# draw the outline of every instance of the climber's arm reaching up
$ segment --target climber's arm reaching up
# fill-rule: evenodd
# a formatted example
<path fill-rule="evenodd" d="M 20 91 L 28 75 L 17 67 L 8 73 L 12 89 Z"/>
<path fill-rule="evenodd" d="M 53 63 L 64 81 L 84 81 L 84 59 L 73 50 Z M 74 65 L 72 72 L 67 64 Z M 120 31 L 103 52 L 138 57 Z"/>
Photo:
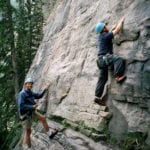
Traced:
<path fill-rule="evenodd" d="M 117 23 L 114 27 L 113 25 L 112 31 L 114 35 L 118 34 L 119 32 L 122 28 L 124 21 L 125 18 L 124 17 L 122 18 L 121 19 L 118 24 Z"/>

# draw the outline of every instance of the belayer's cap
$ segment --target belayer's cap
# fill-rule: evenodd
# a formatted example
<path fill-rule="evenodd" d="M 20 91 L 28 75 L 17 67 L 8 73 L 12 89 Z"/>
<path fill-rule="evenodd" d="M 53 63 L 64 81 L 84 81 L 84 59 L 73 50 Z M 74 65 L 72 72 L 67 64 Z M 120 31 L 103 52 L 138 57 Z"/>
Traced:
<path fill-rule="evenodd" d="M 34 82 L 32 78 L 30 77 L 26 79 L 24 84 L 28 83 L 32 83 L 33 85 Z"/>
<path fill-rule="evenodd" d="M 104 23 L 99 23 L 96 25 L 95 32 L 98 34 L 102 32 L 106 24 Z"/>

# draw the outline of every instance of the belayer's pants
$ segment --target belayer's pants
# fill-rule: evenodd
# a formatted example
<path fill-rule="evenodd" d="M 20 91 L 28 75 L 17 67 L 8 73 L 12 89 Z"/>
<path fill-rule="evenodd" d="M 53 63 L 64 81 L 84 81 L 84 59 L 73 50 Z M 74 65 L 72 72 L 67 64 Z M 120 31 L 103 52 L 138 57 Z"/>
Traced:
<path fill-rule="evenodd" d="M 103 66 L 105 67 L 99 68 L 99 64 L 98 67 L 100 70 L 100 75 L 96 86 L 95 95 L 97 97 L 101 97 L 103 93 L 104 89 L 104 87 L 108 79 L 108 66 L 109 66 L 113 65 L 114 69 L 114 76 L 117 77 L 119 76 L 120 77 L 124 75 L 125 67 L 125 60 L 122 58 L 118 56 L 113 54 L 114 55 L 110 55 L 107 57 L 109 64 L 105 65 Z M 97 58 L 99 59 L 103 59 L 102 56 L 101 58 Z M 98 65 L 98 60 L 97 63 Z"/>

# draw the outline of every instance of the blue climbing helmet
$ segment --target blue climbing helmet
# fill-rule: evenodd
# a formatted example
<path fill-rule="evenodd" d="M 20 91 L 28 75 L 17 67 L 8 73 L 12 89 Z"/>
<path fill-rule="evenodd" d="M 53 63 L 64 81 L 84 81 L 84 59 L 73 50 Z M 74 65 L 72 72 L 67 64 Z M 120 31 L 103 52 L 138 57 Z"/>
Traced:
<path fill-rule="evenodd" d="M 28 83 L 32 83 L 33 85 L 34 82 L 32 78 L 30 77 L 25 80 L 24 84 Z"/>
<path fill-rule="evenodd" d="M 101 33 L 104 28 L 106 24 L 104 23 L 98 23 L 96 26 L 95 31 L 97 34 Z"/>

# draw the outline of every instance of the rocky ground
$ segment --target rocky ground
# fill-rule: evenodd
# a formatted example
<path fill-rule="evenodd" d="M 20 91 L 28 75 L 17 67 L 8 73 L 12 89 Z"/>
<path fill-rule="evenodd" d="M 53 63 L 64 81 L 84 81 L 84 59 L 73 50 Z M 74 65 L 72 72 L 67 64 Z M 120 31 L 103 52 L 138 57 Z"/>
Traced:
<path fill-rule="evenodd" d="M 52 121 L 48 121 L 49 126 L 54 129 L 58 129 L 59 131 L 57 135 L 51 140 L 50 141 L 48 137 L 45 133 L 41 124 L 39 124 L 33 129 L 31 137 L 32 141 L 32 149 L 35 150 L 114 150 L 112 149 L 118 150 L 116 149 L 120 150 L 117 147 L 109 145 L 104 141 L 106 140 L 97 141 L 97 142 L 88 137 L 81 133 L 71 129 L 71 128 L 66 129 L 65 127 L 60 124 Z M 26 150 L 26 143 L 25 145 L 22 138 L 21 140 L 18 144 L 14 150 Z M 95 134 L 95 136 L 99 136 L 97 135 Z M 23 145 L 23 149 L 22 147 Z"/>

